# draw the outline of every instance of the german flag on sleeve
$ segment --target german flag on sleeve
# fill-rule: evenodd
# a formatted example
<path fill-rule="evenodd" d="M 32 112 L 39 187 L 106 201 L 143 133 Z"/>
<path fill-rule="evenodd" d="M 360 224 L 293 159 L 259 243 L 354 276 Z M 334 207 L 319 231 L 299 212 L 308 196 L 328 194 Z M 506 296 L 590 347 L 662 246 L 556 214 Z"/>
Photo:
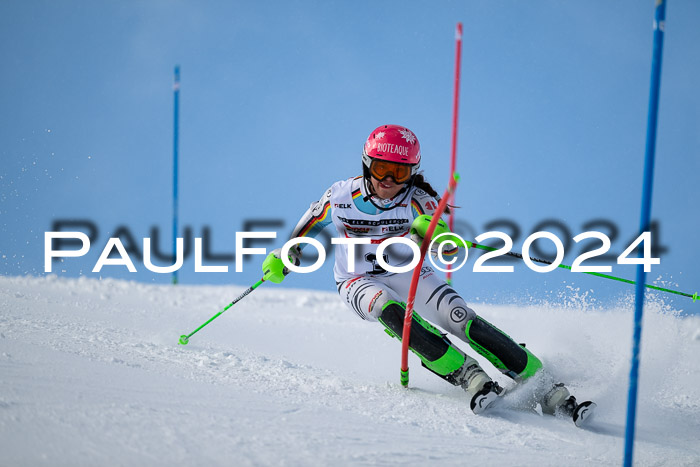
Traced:
<path fill-rule="evenodd" d="M 298 235 L 300 237 L 314 237 L 326 226 L 331 222 L 330 209 L 331 208 L 330 201 L 326 201 L 320 213 L 309 220 L 300 231 Z"/>

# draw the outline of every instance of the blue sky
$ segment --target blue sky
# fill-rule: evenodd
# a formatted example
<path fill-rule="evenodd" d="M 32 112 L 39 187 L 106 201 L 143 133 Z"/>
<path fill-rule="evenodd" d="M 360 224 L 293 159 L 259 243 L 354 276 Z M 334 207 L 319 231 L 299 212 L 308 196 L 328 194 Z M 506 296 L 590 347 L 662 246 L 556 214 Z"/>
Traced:
<path fill-rule="evenodd" d="M 361 147 L 368 133 L 379 124 L 396 123 L 412 128 L 422 144 L 424 174 L 441 193 L 448 179 L 451 130 L 455 23 L 464 22 L 458 164 L 462 179 L 457 193 L 458 221 L 465 236 L 483 234 L 494 221 L 506 220 L 521 231 L 514 239 L 516 252 L 536 226 L 555 218 L 543 227 L 563 238 L 562 224 L 572 236 L 587 230 L 618 229 L 611 251 L 619 255 L 638 229 L 651 62 L 653 1 L 541 1 L 349 2 L 223 2 L 157 1 L 93 2 L 7 1 L 0 3 L 0 142 L 0 274 L 43 274 L 44 235 L 56 220 L 87 219 L 99 229 L 89 254 L 54 265 L 58 276 L 113 277 L 168 284 L 170 276 L 148 272 L 138 257 L 132 258 L 139 272 L 130 274 L 124 267 L 106 266 L 98 276 L 91 271 L 109 237 L 123 227 L 139 245 L 157 227 L 162 251 L 170 251 L 172 204 L 173 67 L 181 65 L 180 172 L 180 223 L 198 237 L 209 227 L 213 254 L 234 254 L 236 234 L 248 219 L 280 220 L 279 247 L 305 209 L 334 181 L 359 174 Z M 697 246 L 700 157 L 700 3 L 693 0 L 668 1 L 652 217 L 659 222 L 660 244 L 667 249 L 649 280 L 690 293 L 700 290 L 700 251 Z M 630 297 L 632 286 L 562 271 L 538 274 L 517 263 L 514 274 L 472 273 L 473 257 L 455 277 L 454 286 L 470 301 L 572 301 L 585 294 L 589 302 L 607 303 Z M 232 262 L 210 263 L 229 266 L 229 273 L 195 273 L 192 255 L 180 271 L 181 282 L 248 285 L 259 279 L 262 257 L 247 261 L 241 274 Z M 318 273 L 289 277 L 280 287 L 334 290 L 330 260 Z M 700 304 L 663 297 L 677 309 L 692 313 Z M 614 266 L 613 274 L 634 279 L 633 266 Z M 574 244 L 563 261 L 570 265 L 581 249 Z M 495 229 L 514 234 L 501 222 Z"/>

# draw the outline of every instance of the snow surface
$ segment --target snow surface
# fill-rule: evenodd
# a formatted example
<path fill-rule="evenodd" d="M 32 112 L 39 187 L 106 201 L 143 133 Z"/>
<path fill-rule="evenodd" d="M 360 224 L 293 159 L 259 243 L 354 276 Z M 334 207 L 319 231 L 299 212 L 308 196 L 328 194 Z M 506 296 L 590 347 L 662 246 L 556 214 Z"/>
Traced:
<path fill-rule="evenodd" d="M 187 346 L 177 345 L 179 335 L 191 332 L 243 291 L 243 287 L 150 285 L 114 280 L 48 278 L 0 277 L 0 465 L 403 465 L 618 465 L 622 462 L 632 324 L 631 306 L 602 310 L 544 305 L 523 307 L 476 304 L 474 309 L 541 357 L 556 377 L 567 384 L 579 399 L 593 398 L 600 408 L 589 429 L 577 429 L 571 421 L 511 410 L 507 402 L 482 417 L 470 413 L 466 394 L 424 370 L 412 355 L 410 390 L 399 386 L 400 344 L 386 335 L 380 325 L 359 320 L 333 293 L 276 288 L 266 283 L 195 335 Z M 635 457 L 635 465 L 700 465 L 700 317 L 682 317 L 653 303 L 645 313 Z M 510 383 L 479 357 L 487 371 L 505 385 Z"/>

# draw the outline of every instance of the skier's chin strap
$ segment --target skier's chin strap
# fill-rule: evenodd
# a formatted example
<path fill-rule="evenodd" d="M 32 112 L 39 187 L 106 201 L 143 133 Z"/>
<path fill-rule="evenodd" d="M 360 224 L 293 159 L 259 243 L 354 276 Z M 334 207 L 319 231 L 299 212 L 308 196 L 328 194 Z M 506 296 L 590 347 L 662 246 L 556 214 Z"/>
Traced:
<path fill-rule="evenodd" d="M 364 178 L 365 188 L 368 194 L 362 198 L 364 202 L 369 201 L 378 209 L 382 211 L 388 211 L 393 209 L 397 207 L 402 204 L 405 200 L 414 184 L 415 180 L 415 176 L 412 176 L 409 181 L 397 194 L 394 199 L 403 193 L 403 197 L 399 200 L 393 203 L 393 205 L 389 207 L 383 207 L 379 205 L 374 201 L 374 197 L 377 196 L 373 189 L 372 185 L 368 177 L 365 174 Z"/>

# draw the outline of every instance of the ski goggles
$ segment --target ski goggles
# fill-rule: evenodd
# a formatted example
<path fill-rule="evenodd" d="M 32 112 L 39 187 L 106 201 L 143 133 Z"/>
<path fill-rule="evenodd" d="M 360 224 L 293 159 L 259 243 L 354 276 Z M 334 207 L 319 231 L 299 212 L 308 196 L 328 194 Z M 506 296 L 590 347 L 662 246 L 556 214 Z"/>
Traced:
<path fill-rule="evenodd" d="M 402 184 L 408 181 L 412 175 L 412 165 L 393 162 L 376 159 L 372 159 L 369 168 L 370 174 L 376 179 L 381 181 L 390 176 L 391 176 L 397 184 Z"/>

